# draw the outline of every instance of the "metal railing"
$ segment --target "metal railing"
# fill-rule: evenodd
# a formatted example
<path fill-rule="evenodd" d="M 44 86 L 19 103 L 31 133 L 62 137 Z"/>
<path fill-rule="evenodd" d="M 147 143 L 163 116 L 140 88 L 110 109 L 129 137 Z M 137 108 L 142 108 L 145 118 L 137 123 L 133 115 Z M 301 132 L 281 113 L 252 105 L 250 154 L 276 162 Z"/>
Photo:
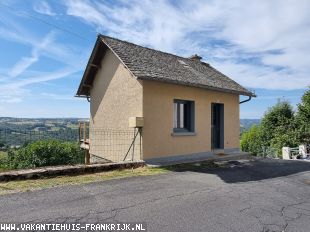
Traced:
<path fill-rule="evenodd" d="M 142 154 L 142 138 L 141 129 L 135 128 L 122 130 L 120 129 L 94 128 L 90 128 L 88 122 L 81 122 L 79 125 L 79 139 L 82 149 L 88 150 L 90 157 L 90 162 L 115 162 L 141 160 Z"/>
<path fill-rule="evenodd" d="M 98 128 L 94 129 L 90 129 L 89 134 L 89 150 L 91 157 L 92 162 L 100 162 L 103 160 L 115 162 L 141 160 L 142 154 L 142 138 L 141 131 L 137 129 L 128 129 L 124 130 L 114 129 L 105 129 Z"/>
<path fill-rule="evenodd" d="M 37 130 L 39 131 L 31 130 L 19 130 L 3 129 L 5 130 L 0 130 L 0 142 L 5 144 L 6 146 L 11 147 L 17 147 L 25 144 L 28 143 L 39 140 L 45 140 L 54 139 L 64 141 L 75 141 L 77 142 L 79 138 L 79 130 L 77 129 L 69 129 L 53 131 L 49 131 L 45 130 L 43 131 Z"/>
<path fill-rule="evenodd" d="M 261 156 L 263 157 L 270 158 L 276 158 L 280 157 L 278 155 L 277 149 L 276 149 L 272 147 L 264 147 L 263 145 L 262 150 Z"/>

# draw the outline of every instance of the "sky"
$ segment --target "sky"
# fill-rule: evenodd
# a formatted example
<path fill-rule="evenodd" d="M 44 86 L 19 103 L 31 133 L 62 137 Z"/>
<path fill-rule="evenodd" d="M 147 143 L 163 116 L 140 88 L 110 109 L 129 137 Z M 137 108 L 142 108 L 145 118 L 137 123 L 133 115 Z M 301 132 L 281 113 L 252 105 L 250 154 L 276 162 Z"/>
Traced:
<path fill-rule="evenodd" d="M 266 110 L 280 99 L 289 101 L 295 108 L 305 90 L 310 84 L 310 0 L 304 0 L 255 0 L 251 1 L 235 0 L 228 1 L 222 0 L 164 0 L 152 1 L 134 0 L 130 1 L 120 0 L 51 0 L 47 1 L 27 0 L 0 0 L 0 116 L 21 117 L 89 117 L 89 103 L 83 98 L 74 97 L 96 39 L 98 33 L 129 41 L 137 44 L 187 57 L 193 54 L 199 54 L 207 62 L 240 84 L 257 94 L 257 98 L 240 106 L 240 118 L 261 118 Z"/>

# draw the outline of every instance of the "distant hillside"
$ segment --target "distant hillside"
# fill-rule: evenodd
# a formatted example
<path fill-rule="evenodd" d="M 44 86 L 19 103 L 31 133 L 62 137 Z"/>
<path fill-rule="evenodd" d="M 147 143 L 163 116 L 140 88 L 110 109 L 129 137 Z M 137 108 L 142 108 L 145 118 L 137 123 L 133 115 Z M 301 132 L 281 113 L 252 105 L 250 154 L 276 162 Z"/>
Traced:
<path fill-rule="evenodd" d="M 78 129 L 78 125 L 79 121 L 83 121 L 86 119 L 74 118 L 18 118 L 4 117 L 0 117 L 0 130 L 9 130 L 13 131 L 17 130 L 30 131 L 35 131 L 39 130 L 44 131 L 54 131 L 70 129 Z"/>
<path fill-rule="evenodd" d="M 18 146 L 31 141 L 46 139 L 58 139 L 64 141 L 77 141 L 79 133 L 78 129 L 80 121 L 85 121 L 85 119 L 73 118 L 20 118 L 0 117 L 0 143 L 4 144 L 7 146 Z"/>
<path fill-rule="evenodd" d="M 89 119 L 81 118 L 20 118 L 0 117 L 0 142 L 10 146 L 14 145 L 14 146 L 23 144 L 23 143 L 35 140 L 46 139 L 58 139 L 66 141 L 78 141 L 78 126 L 80 121 L 84 121 Z M 250 128 L 252 125 L 261 123 L 259 119 L 240 119 L 240 135 L 244 131 Z"/>
<path fill-rule="evenodd" d="M 84 118 L 18 118 L 4 117 L 0 117 L 0 130 L 8 129 L 11 130 L 44 130 L 48 131 L 50 130 L 57 131 L 57 130 L 70 128 L 71 129 L 78 129 L 78 122 L 88 120 Z M 241 130 L 247 129 L 251 127 L 252 125 L 256 124 L 256 125 L 260 123 L 260 119 L 240 119 L 240 126 Z"/>
<path fill-rule="evenodd" d="M 260 124 L 260 121 L 262 120 L 258 119 L 240 119 L 240 127 L 241 131 L 243 131 L 249 129 L 252 125 L 256 125 Z"/>

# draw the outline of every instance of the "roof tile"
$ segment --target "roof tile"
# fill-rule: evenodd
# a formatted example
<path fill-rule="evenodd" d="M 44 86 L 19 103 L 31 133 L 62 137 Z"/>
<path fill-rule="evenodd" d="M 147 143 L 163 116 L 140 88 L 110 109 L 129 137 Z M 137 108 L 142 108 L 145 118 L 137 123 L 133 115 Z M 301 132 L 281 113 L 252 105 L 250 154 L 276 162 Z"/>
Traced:
<path fill-rule="evenodd" d="M 204 62 L 197 60 L 193 60 L 164 52 L 137 45 L 131 43 L 106 36 L 101 35 L 102 41 L 115 52 L 132 73 L 139 79 L 143 79 L 163 81 L 182 84 L 221 90 L 225 90 L 230 92 L 234 92 L 245 95 L 253 96 L 254 94 L 212 67 L 212 66 Z"/>

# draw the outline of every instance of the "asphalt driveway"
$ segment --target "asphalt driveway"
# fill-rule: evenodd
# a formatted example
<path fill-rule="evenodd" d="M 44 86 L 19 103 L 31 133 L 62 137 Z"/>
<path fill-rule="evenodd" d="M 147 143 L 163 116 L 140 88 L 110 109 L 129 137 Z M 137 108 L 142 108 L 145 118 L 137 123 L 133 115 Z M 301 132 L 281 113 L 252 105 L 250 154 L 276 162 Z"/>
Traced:
<path fill-rule="evenodd" d="M 0 222 L 85 222 L 89 223 L 110 222 L 146 222 L 148 231 L 205 231 L 247 231 L 310 231 L 310 162 L 270 160 L 261 160 L 243 163 L 232 162 L 225 167 L 206 171 L 183 171 L 154 176 L 136 177 L 83 185 L 62 187 L 39 191 L 1 196 L 0 201 L 1 208 L 0 215 Z"/>

